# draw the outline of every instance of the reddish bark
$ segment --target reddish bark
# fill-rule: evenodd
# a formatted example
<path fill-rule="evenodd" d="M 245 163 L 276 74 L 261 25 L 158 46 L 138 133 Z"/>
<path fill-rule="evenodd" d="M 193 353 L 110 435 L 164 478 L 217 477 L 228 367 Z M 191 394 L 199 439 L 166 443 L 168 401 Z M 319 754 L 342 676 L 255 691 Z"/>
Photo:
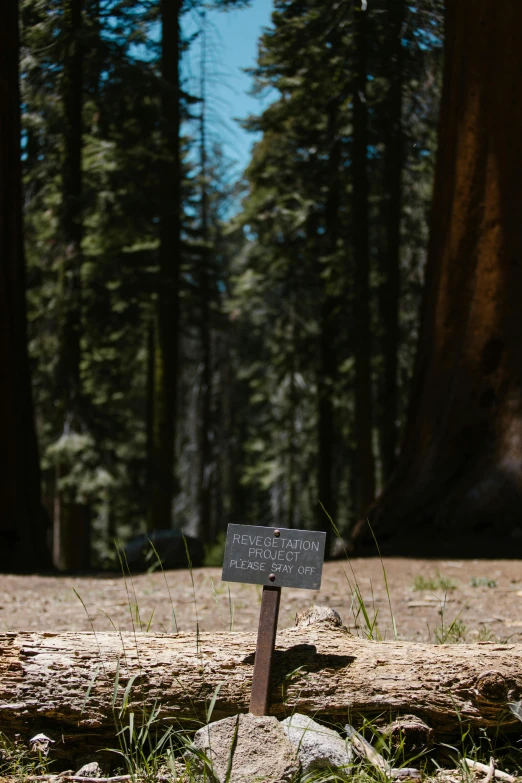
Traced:
<path fill-rule="evenodd" d="M 447 0 L 445 67 L 424 307 L 413 395 L 402 452 L 396 471 L 369 516 L 382 551 L 409 553 L 513 554 L 522 531 L 522 233 L 519 220 L 522 213 L 522 100 L 520 96 L 522 4 L 515 0 L 506 0 L 500 5 L 493 0 Z M 365 519 L 354 530 L 354 540 L 361 548 L 372 543 Z"/>

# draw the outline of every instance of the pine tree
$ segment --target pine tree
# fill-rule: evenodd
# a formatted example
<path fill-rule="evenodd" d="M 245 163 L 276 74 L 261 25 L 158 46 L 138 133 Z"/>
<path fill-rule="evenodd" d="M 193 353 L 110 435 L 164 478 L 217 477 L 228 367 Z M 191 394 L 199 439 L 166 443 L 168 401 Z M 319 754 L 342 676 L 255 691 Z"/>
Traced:
<path fill-rule="evenodd" d="M 200 204 L 200 230 L 201 252 L 199 282 L 201 306 L 200 313 L 201 366 L 200 387 L 199 482 L 199 537 L 204 541 L 212 540 L 215 536 L 212 531 L 211 502 L 211 482 L 210 477 L 212 456 L 211 441 L 212 360 L 211 339 L 212 328 L 211 315 L 210 263 L 208 193 L 207 168 L 206 89 L 205 85 L 207 64 L 206 62 L 205 11 L 202 15 L 201 40 L 200 82 L 200 185 L 201 189 Z"/>
<path fill-rule="evenodd" d="M 179 296 L 181 253 L 180 126 L 180 28 L 181 0 L 162 0 L 160 5 L 162 30 L 162 58 L 161 62 L 162 84 L 161 123 L 163 143 L 166 153 L 166 161 L 161 173 L 161 206 L 159 236 L 159 283 L 156 309 L 155 334 L 152 449 L 153 488 L 149 524 L 152 529 L 167 529 L 171 528 L 178 389 L 179 320 Z"/>
<path fill-rule="evenodd" d="M 351 2 L 326 7 L 317 0 L 277 0 L 272 26 L 262 35 L 258 65 L 253 72 L 256 89 L 273 88 L 273 104 L 246 124 L 262 134 L 245 177 L 246 195 L 240 216 L 228 219 L 239 198 L 221 151 L 211 143 L 212 122 L 207 88 L 180 80 L 179 60 L 189 52 L 192 39 L 179 31 L 186 4 L 81 0 L 81 92 L 67 90 L 74 52 L 64 9 L 80 6 L 52 0 L 46 10 L 35 0 L 23 0 L 23 132 L 30 350 L 35 366 L 35 397 L 47 507 L 90 508 L 95 563 L 107 559 L 107 539 L 144 530 L 145 525 L 183 528 L 212 542 L 230 520 L 329 528 L 320 500 L 344 532 L 358 513 L 368 472 L 361 470 L 356 399 L 361 406 L 361 365 L 373 410 L 367 410 L 364 442 L 375 450 L 374 479 L 378 487 L 394 453 L 384 429 L 400 433 L 407 404 L 425 252 L 425 211 L 429 199 L 440 52 L 440 28 L 431 0 L 407 11 L 402 35 L 389 36 L 388 23 L 397 9 L 389 0 L 380 0 L 366 11 L 366 65 L 358 52 Z M 364 82 L 366 119 L 354 134 L 356 76 Z M 387 414 L 386 378 L 396 377 L 395 420 Z M 367 199 L 355 199 L 355 171 L 366 176 Z M 76 129 L 81 94 L 80 133 L 64 133 L 75 100 Z M 399 263 L 399 299 L 387 282 Z M 361 229 L 366 233 L 366 262 L 359 264 Z M 77 159 L 79 138 L 82 165 L 71 178 L 71 162 Z M 390 50 L 403 66 L 389 71 Z M 398 317 L 397 336 L 392 340 L 387 327 Z M 157 41 L 163 13 L 165 39 Z M 57 484 L 54 479 L 56 466 L 64 466 Z M 402 138 L 400 155 L 393 145 Z"/>
<path fill-rule="evenodd" d="M 67 0 L 64 5 L 61 27 L 64 51 L 62 67 L 61 96 L 63 103 L 63 149 L 60 217 L 61 239 L 63 245 L 59 295 L 61 303 L 59 350 L 56 371 L 56 384 L 60 397 L 60 412 L 63 422 L 63 436 L 73 438 L 83 430 L 82 392 L 80 373 L 81 360 L 82 304 L 81 280 L 82 276 L 83 194 L 82 178 L 84 53 L 83 48 L 83 0 Z M 54 508 L 53 560 L 56 567 L 63 572 L 89 567 L 90 553 L 88 507 L 71 499 L 60 484 L 67 474 L 67 466 L 57 464 L 57 491 Z"/>
<path fill-rule="evenodd" d="M 399 321 L 401 230 L 403 196 L 402 191 L 402 174 L 404 163 L 403 99 L 404 63 L 405 4 L 403 0 L 397 0 L 389 5 L 389 55 L 386 59 L 389 72 L 389 80 L 386 118 L 387 122 L 385 145 L 385 186 L 386 190 L 384 212 L 386 224 L 386 243 L 382 258 L 382 276 L 380 288 L 380 306 L 383 329 L 383 363 L 379 430 L 380 438 L 380 451 L 383 479 L 388 478 L 395 463 L 397 442 Z"/>
<path fill-rule="evenodd" d="M 355 405 L 356 437 L 360 493 L 358 499 L 360 511 L 364 511 L 373 499 L 375 490 L 375 477 L 372 438 L 373 433 L 370 330 L 370 294 L 369 281 L 370 269 L 369 246 L 369 218 L 367 157 L 368 153 L 368 112 L 367 107 L 368 51 L 367 4 L 359 0 L 354 6 L 353 148 L 352 159 L 353 179 L 352 192 L 354 269 L 354 318 L 356 333 L 355 372 Z"/>
<path fill-rule="evenodd" d="M 47 503 L 53 512 L 58 505 L 75 513 L 73 535 L 78 534 L 78 513 L 90 505 L 98 534 L 102 510 L 109 507 L 112 522 L 143 517 L 145 481 L 144 468 L 143 321 L 149 317 L 155 259 L 157 187 L 154 173 L 160 166 L 158 109 L 159 88 L 153 62 L 138 59 L 130 53 L 132 45 L 147 45 L 149 18 L 137 21 L 133 2 L 120 5 L 116 16 L 108 7 L 88 2 L 81 18 L 82 66 L 81 116 L 78 89 L 68 89 L 67 77 L 72 67 L 78 85 L 78 63 L 73 34 L 65 25 L 67 18 L 60 10 L 46 15 L 38 4 L 26 1 L 23 8 L 24 36 L 24 112 L 27 246 L 30 263 L 29 294 L 31 313 L 31 350 L 38 364 L 36 395 Z M 65 115 L 74 119 L 74 131 L 64 135 Z M 55 465 L 63 467 L 58 486 L 54 480 Z M 76 542 L 75 550 L 81 557 L 89 548 Z M 63 567 L 78 567 L 78 561 Z"/>
<path fill-rule="evenodd" d="M 0 278 L 0 310 L 1 314 L 0 347 L 3 372 L 0 387 L 4 451 L 7 459 L 1 472 L 0 494 L 2 505 L 0 520 L 0 570 L 34 570 L 48 568 L 50 561 L 46 538 L 46 521 L 40 501 L 40 477 L 37 446 L 34 428 L 30 374 L 26 338 L 25 270 L 23 239 L 21 166 L 20 159 L 19 27 L 17 0 L 10 0 L 4 7 L 3 20 L 0 30 L 0 253 L 2 260 Z"/>

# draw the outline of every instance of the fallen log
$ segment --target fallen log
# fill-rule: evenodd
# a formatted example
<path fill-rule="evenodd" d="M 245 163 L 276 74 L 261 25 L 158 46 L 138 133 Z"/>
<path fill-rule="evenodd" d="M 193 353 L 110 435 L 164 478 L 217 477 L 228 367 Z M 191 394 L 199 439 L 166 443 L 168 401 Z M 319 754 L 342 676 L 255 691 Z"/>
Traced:
<path fill-rule="evenodd" d="M 114 747 L 116 730 L 134 711 L 136 723 L 154 710 L 163 724 L 189 727 L 206 722 L 206 712 L 219 685 L 211 720 L 248 711 L 256 638 L 253 633 L 163 635 L 118 633 L 21 633 L 0 633 L 0 730 L 10 737 L 19 734 L 25 739 L 41 731 L 54 740 L 53 755 L 74 756 L 78 749 L 84 757 L 90 748 Z M 278 632 L 274 663 L 271 713 L 282 717 L 296 711 L 344 724 L 347 718 L 354 726 L 364 717 L 384 716 L 385 720 L 406 713 L 418 715 L 440 736 L 460 731 L 464 723 L 476 728 L 501 727 L 505 732 L 520 731 L 520 723 L 505 705 L 522 698 L 522 645 L 486 643 L 440 646 L 403 642 L 370 642 L 353 637 L 346 629 L 325 622 Z"/>

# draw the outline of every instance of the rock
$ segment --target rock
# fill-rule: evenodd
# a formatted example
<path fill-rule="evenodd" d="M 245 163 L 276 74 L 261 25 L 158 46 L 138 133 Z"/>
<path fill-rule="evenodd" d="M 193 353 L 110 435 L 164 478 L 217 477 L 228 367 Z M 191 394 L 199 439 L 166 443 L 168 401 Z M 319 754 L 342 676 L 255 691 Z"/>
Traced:
<path fill-rule="evenodd" d="M 103 772 L 98 762 L 94 761 L 83 765 L 75 774 L 75 776 L 96 778 L 103 777 Z"/>
<path fill-rule="evenodd" d="M 334 626 L 335 627 L 342 627 L 343 625 L 342 620 L 337 611 L 329 607 L 314 605 L 308 609 L 304 610 L 296 615 L 295 622 L 295 627 L 302 628 L 317 623 L 322 623 Z"/>
<path fill-rule="evenodd" d="M 338 733 L 319 724 L 303 714 L 296 713 L 280 723 L 289 740 L 296 748 L 298 757 L 301 763 L 303 774 L 319 770 L 337 770 L 341 772 L 353 762 L 353 750 Z M 349 776 L 347 769 L 345 777 Z"/>
<path fill-rule="evenodd" d="M 229 783 L 252 783 L 257 780 L 266 783 L 290 783 L 300 771 L 300 765 L 294 747 L 287 738 L 284 728 L 275 717 L 241 714 L 212 723 L 198 731 L 195 735 L 193 745 L 194 749 L 203 753 L 211 763 L 215 781 L 219 783 L 224 783 L 231 752 L 233 753 L 232 771 Z M 205 773 L 201 759 L 198 754 L 189 752 L 186 758 L 197 780 L 209 780 L 208 769 Z M 237 734 L 235 749 L 233 745 L 237 723 Z"/>
<path fill-rule="evenodd" d="M 157 530 L 150 533 L 137 536 L 128 541 L 124 548 L 124 552 L 129 568 L 136 571 L 142 571 L 150 568 L 159 567 L 158 560 L 150 543 L 151 541 L 158 554 L 164 569 L 186 568 L 188 564 L 185 541 L 193 567 L 198 567 L 203 563 L 204 549 L 200 540 L 190 536 L 185 536 L 184 542 L 182 532 L 175 530 Z"/>

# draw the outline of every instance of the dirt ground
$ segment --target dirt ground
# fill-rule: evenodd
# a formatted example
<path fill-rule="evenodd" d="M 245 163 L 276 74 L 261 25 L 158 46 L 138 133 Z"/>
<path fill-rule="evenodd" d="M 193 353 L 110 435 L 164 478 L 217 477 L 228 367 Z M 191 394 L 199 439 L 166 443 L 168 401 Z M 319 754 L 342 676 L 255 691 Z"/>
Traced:
<path fill-rule="evenodd" d="M 195 631 L 198 622 L 200 631 L 227 630 L 255 630 L 258 622 L 261 587 L 221 582 L 219 568 L 202 568 L 193 570 L 194 591 L 190 571 L 182 570 L 142 574 L 125 579 L 116 574 L 63 577 L 0 575 L 0 632 L 23 630 L 58 631 L 89 630 L 131 630 L 138 627 L 156 632 Z M 460 642 L 487 641 L 522 642 L 522 560 L 423 560 L 388 558 L 384 562 L 398 638 L 406 640 Z M 376 558 L 325 563 L 321 591 L 283 589 L 279 627 L 293 626 L 295 613 L 315 603 L 335 608 L 349 628 L 362 636 L 367 625 L 361 611 L 357 619 L 358 600 L 354 588 L 357 582 L 371 624 L 377 612 L 377 626 L 382 638 L 393 639 L 393 628 L 381 561 Z"/>

